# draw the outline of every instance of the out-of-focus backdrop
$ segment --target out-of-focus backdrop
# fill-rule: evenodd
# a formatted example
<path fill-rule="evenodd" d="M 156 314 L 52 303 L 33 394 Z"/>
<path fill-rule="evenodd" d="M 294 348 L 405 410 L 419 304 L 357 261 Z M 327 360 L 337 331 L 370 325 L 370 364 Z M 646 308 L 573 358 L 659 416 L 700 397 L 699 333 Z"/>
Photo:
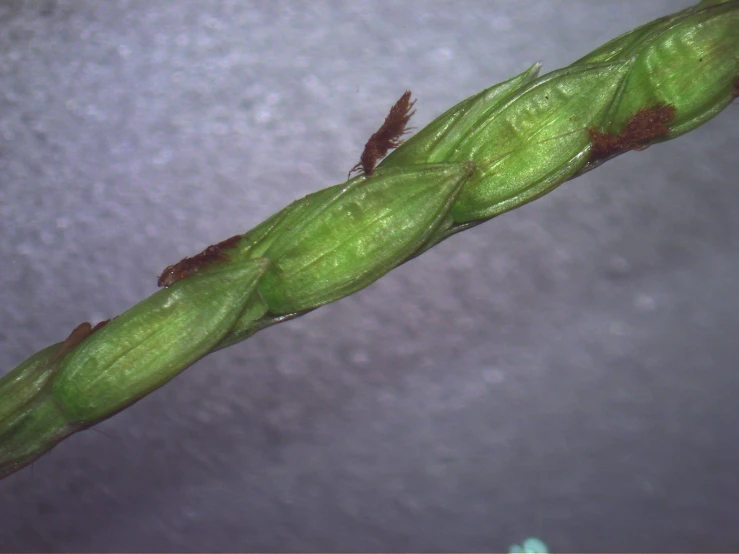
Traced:
<path fill-rule="evenodd" d="M 621 157 L 535 202 L 451 239 L 357 294 L 203 359 L 171 383 L 93 430 L 75 435 L 28 468 L 0 482 L 0 549 L 13 551 L 276 551 L 451 551 L 501 550 L 534 534 L 556 551 L 695 551 L 735 549 L 739 543 L 739 367 L 739 293 L 739 197 L 737 156 L 739 108 L 731 105 L 719 118 L 680 139 Z M 14 1 L 0 2 L 0 373 L 4 373 L 40 348 L 64 338 L 78 322 L 113 317 L 153 292 L 162 268 L 233 234 L 244 232 L 297 197 L 344 180 L 366 141 L 404 89 L 419 98 L 413 124 L 419 128 L 456 102 L 541 60 L 544 72 L 568 64 L 614 36 L 691 4 L 687 1 L 287 1 Z"/>

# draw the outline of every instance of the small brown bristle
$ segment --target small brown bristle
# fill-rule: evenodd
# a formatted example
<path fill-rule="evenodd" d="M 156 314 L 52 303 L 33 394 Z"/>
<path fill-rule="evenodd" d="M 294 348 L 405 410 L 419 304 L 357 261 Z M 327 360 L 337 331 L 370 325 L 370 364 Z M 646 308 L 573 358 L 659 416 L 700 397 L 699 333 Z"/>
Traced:
<path fill-rule="evenodd" d="M 167 267 L 160 276 L 157 283 L 159 287 L 168 287 L 179 281 L 188 277 L 206 267 L 214 263 L 229 261 L 230 258 L 223 251 L 235 246 L 241 239 L 242 235 L 236 235 L 209 247 L 192 257 L 186 257 L 176 264 Z"/>
<path fill-rule="evenodd" d="M 104 326 L 109 322 L 110 322 L 110 319 L 105 319 L 107 320 L 103 320 L 98 323 L 92 328 L 91 333 L 93 333 L 95 332 Z"/>
<path fill-rule="evenodd" d="M 377 131 L 371 135 L 364 148 L 359 163 L 350 170 L 349 174 L 361 170 L 365 175 L 370 176 L 374 170 L 378 161 L 384 157 L 390 149 L 396 148 L 402 144 L 401 137 L 407 133 L 407 126 L 410 119 L 415 113 L 412 109 L 416 102 L 415 100 L 411 101 L 411 91 L 406 91 L 391 108 L 383 123 Z"/>
<path fill-rule="evenodd" d="M 93 331 L 91 324 L 88 322 L 83 322 L 76 327 L 64 341 L 53 356 L 55 358 L 59 358 L 65 355 L 71 351 L 84 341 Z"/>
<path fill-rule="evenodd" d="M 656 139 L 667 135 L 670 131 L 669 123 L 675 118 L 676 111 L 673 105 L 659 104 L 652 107 L 642 108 L 631 117 L 622 131 L 618 134 L 603 132 L 596 129 L 589 129 L 592 144 L 591 149 L 591 159 L 602 159 L 614 154 L 630 150 L 642 150 L 646 148 Z"/>
<path fill-rule="evenodd" d="M 220 250 L 229 249 L 235 246 L 242 239 L 242 235 L 235 235 L 231 237 L 220 242 L 212 247 L 216 248 Z"/>

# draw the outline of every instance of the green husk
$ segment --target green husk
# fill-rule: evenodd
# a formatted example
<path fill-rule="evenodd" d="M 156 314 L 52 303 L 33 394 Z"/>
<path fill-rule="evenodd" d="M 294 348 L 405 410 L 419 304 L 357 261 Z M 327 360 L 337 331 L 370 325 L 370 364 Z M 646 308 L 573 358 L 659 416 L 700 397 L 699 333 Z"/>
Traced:
<path fill-rule="evenodd" d="M 271 314 L 279 315 L 308 310 L 338 299 L 365 287 L 412 255 L 441 224 L 456 200 L 462 185 L 473 171 L 475 165 L 467 163 L 427 164 L 378 170 L 370 177 L 362 176 L 351 180 L 294 224 L 291 231 L 283 232 L 263 254 L 274 262 L 261 281 L 259 288 Z"/>
<path fill-rule="evenodd" d="M 739 0 L 705 0 L 694 7 L 647 24 L 616 38 L 566 68 L 538 77 L 539 65 L 458 103 L 385 158 L 371 175 L 363 175 L 301 198 L 245 234 L 223 254 L 219 251 L 171 286 L 155 294 L 92 333 L 89 325 L 68 340 L 42 350 L 0 379 L 0 477 L 8 475 L 39 457 L 67 436 L 113 415 L 162 385 L 207 353 L 234 344 L 269 326 L 290 319 L 362 289 L 381 276 L 449 236 L 537 198 L 567 180 L 593 168 L 616 155 L 684 134 L 717 115 L 739 94 Z M 633 121 L 651 110 L 669 114 L 669 121 L 633 130 Z"/>

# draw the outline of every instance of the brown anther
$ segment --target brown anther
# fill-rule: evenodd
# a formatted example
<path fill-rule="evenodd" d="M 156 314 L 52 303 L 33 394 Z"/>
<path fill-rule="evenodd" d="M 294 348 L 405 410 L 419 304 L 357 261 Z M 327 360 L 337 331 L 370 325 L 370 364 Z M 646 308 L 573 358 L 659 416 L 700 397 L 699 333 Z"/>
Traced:
<path fill-rule="evenodd" d="M 158 286 L 163 287 L 168 287 L 179 281 L 188 277 L 206 267 L 212 264 L 227 261 L 230 259 L 223 251 L 234 247 L 241 239 L 242 235 L 236 235 L 217 244 L 209 246 L 206 249 L 192 257 L 186 257 L 176 264 L 169 266 L 163 271 L 158 280 Z"/>
<path fill-rule="evenodd" d="M 365 145 L 359 163 L 350 170 L 348 177 L 355 171 L 362 171 L 365 175 L 370 176 L 374 170 L 378 161 L 386 155 L 390 149 L 396 148 L 402 144 L 401 137 L 408 132 L 407 126 L 410 119 L 416 112 L 412 109 L 417 100 L 411 101 L 411 91 L 406 91 L 392 107 L 380 128 L 371 136 Z"/>
<path fill-rule="evenodd" d="M 592 141 L 591 152 L 591 159 L 600 159 L 608 157 L 614 154 L 630 150 L 644 150 L 656 139 L 667 135 L 670 131 L 669 123 L 675 118 L 676 111 L 674 106 L 666 104 L 658 104 L 652 107 L 643 108 L 636 112 L 629 120 L 624 128 L 619 134 L 605 133 L 593 128 L 588 130 Z"/>

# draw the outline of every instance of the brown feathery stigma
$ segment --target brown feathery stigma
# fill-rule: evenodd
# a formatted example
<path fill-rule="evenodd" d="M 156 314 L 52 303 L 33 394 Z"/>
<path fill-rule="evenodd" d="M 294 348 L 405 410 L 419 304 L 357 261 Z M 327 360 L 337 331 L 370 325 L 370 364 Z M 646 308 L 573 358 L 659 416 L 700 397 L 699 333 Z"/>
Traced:
<path fill-rule="evenodd" d="M 192 257 L 186 257 L 176 264 L 169 266 L 163 271 L 158 280 L 158 287 L 168 287 L 179 281 L 188 277 L 206 267 L 214 263 L 229 261 L 230 259 L 223 251 L 234 247 L 241 239 L 243 235 L 236 235 L 209 247 Z"/>
<path fill-rule="evenodd" d="M 652 107 L 642 108 L 631 117 L 622 131 L 618 134 L 603 132 L 593 128 L 588 129 L 592 143 L 590 155 L 592 159 L 602 159 L 627 150 L 644 150 L 657 138 L 666 136 L 670 130 L 669 124 L 675 117 L 676 111 L 674 106 L 666 104 L 658 104 Z"/>
<path fill-rule="evenodd" d="M 407 90 L 392 107 L 380 128 L 373 134 L 366 143 L 358 164 L 350 170 L 348 177 L 355 171 L 361 171 L 368 176 L 372 174 L 378 161 L 386 155 L 390 149 L 396 148 L 402 144 L 401 137 L 408 132 L 407 126 L 410 119 L 416 112 L 412 109 L 417 100 L 411 101 L 411 91 Z"/>

